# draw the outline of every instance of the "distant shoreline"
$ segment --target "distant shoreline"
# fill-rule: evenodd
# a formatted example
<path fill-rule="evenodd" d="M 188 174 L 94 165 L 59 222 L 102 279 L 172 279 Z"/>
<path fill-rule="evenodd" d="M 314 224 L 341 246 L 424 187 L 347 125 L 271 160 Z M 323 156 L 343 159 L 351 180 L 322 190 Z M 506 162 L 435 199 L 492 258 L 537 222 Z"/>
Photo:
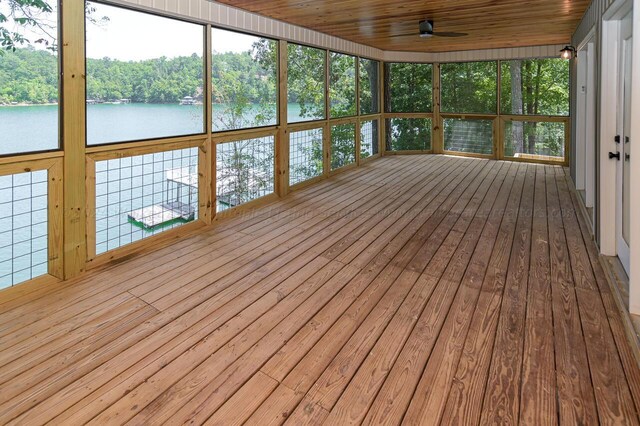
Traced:
<path fill-rule="evenodd" d="M 27 103 L 21 102 L 23 103 L 12 103 L 8 104 L 4 103 L 0 103 L 0 107 L 14 107 L 35 106 L 56 106 L 59 104 L 57 103 Z"/>
<path fill-rule="evenodd" d="M 0 103 L 0 107 L 25 107 L 48 106 L 58 106 L 58 103 L 26 103 L 22 102 L 24 103 L 8 104 L 4 103 Z M 156 103 L 134 102 L 129 103 L 122 103 L 117 105 L 179 105 L 179 103 Z M 90 105 L 115 105 L 115 104 L 107 102 L 95 104 L 87 104 Z M 197 102 L 191 106 L 202 106 L 203 104 L 201 102 Z"/>

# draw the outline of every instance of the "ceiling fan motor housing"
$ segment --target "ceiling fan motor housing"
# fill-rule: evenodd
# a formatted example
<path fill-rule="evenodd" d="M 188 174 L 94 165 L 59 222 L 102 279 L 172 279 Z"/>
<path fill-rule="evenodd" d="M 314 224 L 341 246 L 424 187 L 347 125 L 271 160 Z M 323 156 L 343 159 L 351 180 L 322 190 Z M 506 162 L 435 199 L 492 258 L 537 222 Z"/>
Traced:
<path fill-rule="evenodd" d="M 419 22 L 419 26 L 420 36 L 423 37 L 429 37 L 433 36 L 433 21 L 429 20 L 424 20 Z"/>

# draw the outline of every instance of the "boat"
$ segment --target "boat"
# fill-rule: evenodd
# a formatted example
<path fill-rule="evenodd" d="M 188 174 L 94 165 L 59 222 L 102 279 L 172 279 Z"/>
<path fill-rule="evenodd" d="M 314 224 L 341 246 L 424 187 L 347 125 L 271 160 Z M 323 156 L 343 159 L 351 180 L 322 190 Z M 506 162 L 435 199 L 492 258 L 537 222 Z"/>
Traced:
<path fill-rule="evenodd" d="M 189 96 L 185 96 L 180 102 L 180 105 L 195 105 L 196 101 L 193 97 Z"/>

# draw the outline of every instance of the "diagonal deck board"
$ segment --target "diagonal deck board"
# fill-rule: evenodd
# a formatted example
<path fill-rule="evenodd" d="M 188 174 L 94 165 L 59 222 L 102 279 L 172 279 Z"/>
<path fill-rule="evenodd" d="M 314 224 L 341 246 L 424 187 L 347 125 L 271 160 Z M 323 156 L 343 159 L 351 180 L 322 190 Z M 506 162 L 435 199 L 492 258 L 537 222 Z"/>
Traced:
<path fill-rule="evenodd" d="M 424 155 L 386 157 L 305 188 L 248 214 L 233 217 L 157 251 L 109 265 L 83 277 L 44 288 L 20 288 L 0 294 L 0 423 L 117 424 L 193 423 L 198 424 L 399 424 L 500 422 L 542 424 L 639 423 L 640 371 L 624 334 L 623 323 L 576 204 L 570 183 L 563 168 L 463 158 Z"/>

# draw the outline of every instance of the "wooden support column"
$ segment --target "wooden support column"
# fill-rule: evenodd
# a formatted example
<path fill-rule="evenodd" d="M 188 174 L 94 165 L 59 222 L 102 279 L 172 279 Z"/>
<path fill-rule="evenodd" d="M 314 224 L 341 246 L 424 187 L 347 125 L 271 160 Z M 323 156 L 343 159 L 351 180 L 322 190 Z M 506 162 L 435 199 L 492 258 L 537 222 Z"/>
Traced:
<path fill-rule="evenodd" d="M 355 162 L 358 167 L 361 160 L 360 156 L 361 148 L 361 135 L 360 102 L 360 57 L 354 57 L 355 63 L 355 80 L 356 86 L 355 90 L 356 98 L 356 120 L 355 125 L 356 129 L 355 138 Z"/>
<path fill-rule="evenodd" d="M 199 147 L 198 163 L 199 175 L 199 186 L 198 190 L 199 202 L 199 217 L 204 223 L 209 224 L 213 221 L 216 211 L 215 188 L 216 190 L 215 167 L 215 146 L 212 140 L 213 107 L 212 106 L 212 82 L 211 25 L 206 25 L 204 33 L 204 43 L 205 49 L 204 53 L 205 99 L 205 126 L 207 137 L 206 141 L 203 145 Z"/>
<path fill-rule="evenodd" d="M 385 82 L 385 77 L 386 67 L 384 61 L 380 61 L 378 77 L 379 91 L 379 111 L 380 115 L 379 128 L 379 150 L 380 156 L 384 156 L 386 152 L 386 114 L 385 116 L 386 111 L 385 96 L 386 91 Z"/>
<path fill-rule="evenodd" d="M 500 160 L 504 159 L 504 138 L 503 125 L 502 121 L 500 117 L 501 112 L 501 61 L 496 61 L 497 73 L 497 87 L 496 100 L 497 106 L 496 117 L 494 120 L 493 128 L 494 132 L 494 158 Z"/>
<path fill-rule="evenodd" d="M 331 163 L 330 159 L 331 151 L 331 142 L 330 135 L 331 131 L 330 116 L 330 110 L 329 106 L 330 100 L 330 92 L 329 88 L 330 74 L 330 53 L 328 49 L 325 52 L 325 120 L 326 126 L 323 132 L 323 175 L 328 176 L 331 170 Z"/>
<path fill-rule="evenodd" d="M 288 99 L 287 94 L 288 72 L 288 43 L 281 39 L 278 43 L 278 73 L 279 77 L 278 96 L 279 100 L 278 117 L 279 124 L 275 142 L 276 182 L 275 181 L 276 192 L 280 197 L 285 196 L 289 191 L 289 142 L 287 125 L 288 123 Z"/>
<path fill-rule="evenodd" d="M 444 153 L 444 140 L 443 123 L 441 115 L 441 69 L 439 63 L 433 63 L 433 109 L 432 130 L 433 128 L 432 137 L 432 151 L 437 154 L 441 154 Z"/>
<path fill-rule="evenodd" d="M 77 275 L 85 270 L 87 253 L 86 240 L 85 148 L 86 144 L 85 117 L 86 104 L 85 95 L 85 15 L 84 2 L 76 1 L 64 1 L 62 5 L 62 94 L 63 128 L 62 136 L 64 152 L 64 171 L 63 175 L 64 195 L 63 241 L 64 251 L 64 278 L 68 279 Z"/>

